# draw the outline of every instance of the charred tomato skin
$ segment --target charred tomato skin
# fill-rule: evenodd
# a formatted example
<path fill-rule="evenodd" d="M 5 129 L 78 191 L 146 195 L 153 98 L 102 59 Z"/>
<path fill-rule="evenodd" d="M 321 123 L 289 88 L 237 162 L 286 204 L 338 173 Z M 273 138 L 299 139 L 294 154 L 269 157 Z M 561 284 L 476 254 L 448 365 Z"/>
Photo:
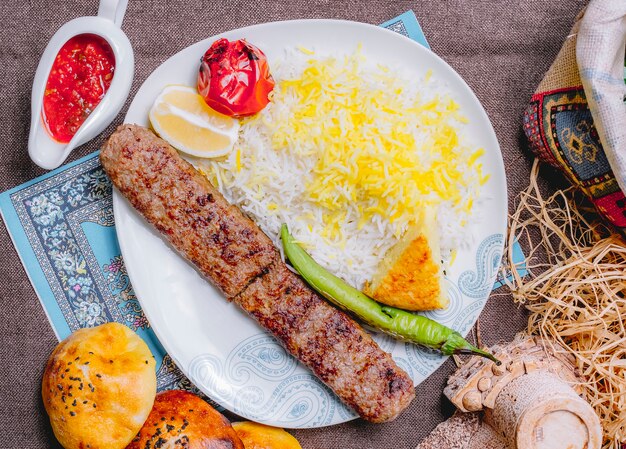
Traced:
<path fill-rule="evenodd" d="M 199 93 L 210 107 L 220 113 L 234 117 L 241 117 L 255 114 L 262 110 L 269 102 L 269 95 L 274 87 L 275 83 L 270 73 L 267 57 L 260 49 L 244 40 L 229 41 L 223 37 L 214 42 L 201 59 L 197 83 L 197 88 Z"/>

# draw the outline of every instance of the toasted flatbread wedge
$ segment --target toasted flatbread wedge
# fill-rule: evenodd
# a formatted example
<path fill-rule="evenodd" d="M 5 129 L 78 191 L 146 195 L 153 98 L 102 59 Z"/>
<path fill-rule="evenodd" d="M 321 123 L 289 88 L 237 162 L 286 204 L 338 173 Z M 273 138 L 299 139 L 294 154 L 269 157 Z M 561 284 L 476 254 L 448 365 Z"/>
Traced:
<path fill-rule="evenodd" d="M 407 310 L 419 311 L 446 308 L 449 301 L 443 286 L 443 271 L 439 243 L 439 235 L 434 212 L 429 210 L 424 212 L 423 216 L 410 227 L 400 241 L 390 249 L 381 262 L 372 280 L 366 284 L 364 292 L 381 303 Z"/>

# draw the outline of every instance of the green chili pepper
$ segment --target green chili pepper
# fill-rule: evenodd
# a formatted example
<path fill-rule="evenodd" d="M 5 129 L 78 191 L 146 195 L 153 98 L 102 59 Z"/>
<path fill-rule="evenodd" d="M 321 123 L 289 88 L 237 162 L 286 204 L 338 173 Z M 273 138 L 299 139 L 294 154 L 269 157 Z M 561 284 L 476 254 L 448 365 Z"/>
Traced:
<path fill-rule="evenodd" d="M 334 304 L 353 314 L 366 323 L 384 332 L 404 340 L 408 341 L 440 351 L 443 355 L 448 355 L 464 353 L 480 355 L 498 363 L 500 362 L 491 354 L 475 347 L 468 342 L 457 332 L 426 317 L 395 308 L 381 305 L 360 291 L 349 285 L 320 266 L 295 240 L 284 223 L 281 228 L 281 238 L 285 254 L 293 266 L 310 286 Z"/>

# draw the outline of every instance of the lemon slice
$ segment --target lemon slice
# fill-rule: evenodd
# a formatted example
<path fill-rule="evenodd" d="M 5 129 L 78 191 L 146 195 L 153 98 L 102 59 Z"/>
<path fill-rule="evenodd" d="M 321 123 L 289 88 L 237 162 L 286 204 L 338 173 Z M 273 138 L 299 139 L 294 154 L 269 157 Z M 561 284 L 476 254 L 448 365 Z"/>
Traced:
<path fill-rule="evenodd" d="M 226 155 L 231 151 L 237 138 L 240 125 L 238 120 L 215 111 L 206 104 L 202 96 L 198 94 L 195 88 L 179 85 L 172 85 L 164 88 L 155 101 L 149 113 L 149 118 L 152 126 L 158 135 L 180 151 L 193 156 L 203 158 L 212 158 Z"/>

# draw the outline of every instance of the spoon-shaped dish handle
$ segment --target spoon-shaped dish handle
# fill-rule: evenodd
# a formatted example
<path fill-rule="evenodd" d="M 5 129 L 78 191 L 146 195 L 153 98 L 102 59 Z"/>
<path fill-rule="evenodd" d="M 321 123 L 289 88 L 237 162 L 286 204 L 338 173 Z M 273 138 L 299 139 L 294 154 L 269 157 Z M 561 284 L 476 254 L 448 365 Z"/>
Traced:
<path fill-rule="evenodd" d="M 98 12 L 98 16 L 109 20 L 113 22 L 117 27 L 121 27 L 128 3 L 128 0 L 100 0 Z"/>

